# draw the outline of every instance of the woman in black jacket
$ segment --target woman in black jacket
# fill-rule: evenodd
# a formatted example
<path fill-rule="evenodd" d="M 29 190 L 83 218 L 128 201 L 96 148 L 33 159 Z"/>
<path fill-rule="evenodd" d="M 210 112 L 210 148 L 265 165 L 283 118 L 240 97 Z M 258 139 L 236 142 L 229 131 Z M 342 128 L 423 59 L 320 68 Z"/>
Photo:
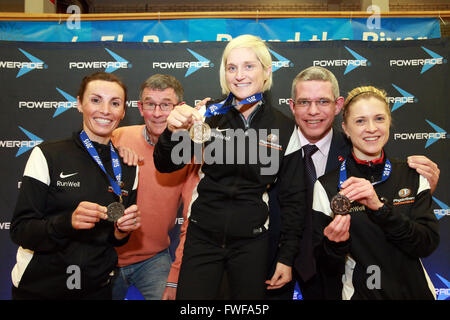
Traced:
<path fill-rule="evenodd" d="M 181 168 L 194 156 L 201 162 L 200 181 L 193 194 L 193 200 L 190 205 L 190 215 L 177 292 L 177 299 L 217 299 L 222 278 L 226 270 L 231 299 L 264 299 L 265 282 L 269 288 L 278 288 L 291 280 L 291 266 L 297 250 L 302 228 L 305 190 L 300 146 L 293 121 L 274 109 L 267 100 L 265 93 L 270 88 L 272 81 L 272 62 L 269 50 L 259 37 L 244 35 L 231 40 L 224 50 L 220 71 L 220 81 L 223 93 L 229 96 L 225 100 L 208 106 L 204 115 L 187 105 L 177 106 L 168 117 L 168 128 L 160 137 L 154 151 L 155 165 L 160 172 L 169 172 Z M 271 279 L 267 281 L 268 227 L 268 199 L 267 188 L 276 182 L 281 186 L 279 195 L 282 219 L 282 236 L 276 271 Z M 188 129 L 194 142 L 189 141 Z"/>
<path fill-rule="evenodd" d="M 315 252 L 318 263 L 318 268 L 329 292 L 336 292 L 336 286 L 343 293 L 338 299 L 435 299 L 434 288 L 420 260 L 433 252 L 439 244 L 438 222 L 431 208 L 430 185 L 426 179 L 408 166 L 406 162 L 389 158 L 383 148 L 388 140 L 391 121 L 391 116 L 385 92 L 374 87 L 357 87 L 350 92 L 344 104 L 342 128 L 352 143 L 352 153 L 341 165 L 339 169 L 320 178 L 315 184 L 313 205 L 316 242 Z"/>
<path fill-rule="evenodd" d="M 99 72 L 83 78 L 77 101 L 78 109 L 83 115 L 83 129 L 66 140 L 44 143 L 34 148 L 26 165 L 18 198 L 11 225 L 11 238 L 18 245 L 17 262 L 12 271 L 12 299 L 111 299 L 111 290 L 110 281 L 113 270 L 117 263 L 117 256 L 114 247 L 125 243 L 128 239 L 129 233 L 140 226 L 140 213 L 136 205 L 137 176 L 137 168 L 124 165 L 110 141 L 111 134 L 125 116 L 126 87 L 115 75 Z"/>

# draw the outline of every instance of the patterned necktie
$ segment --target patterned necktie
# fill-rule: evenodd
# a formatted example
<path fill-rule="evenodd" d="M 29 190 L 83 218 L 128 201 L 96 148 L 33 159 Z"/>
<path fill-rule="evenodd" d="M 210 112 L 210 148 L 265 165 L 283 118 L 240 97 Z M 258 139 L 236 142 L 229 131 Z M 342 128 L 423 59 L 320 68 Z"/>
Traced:
<path fill-rule="evenodd" d="M 304 228 L 300 245 L 300 251 L 295 261 L 295 266 L 299 273 L 302 280 L 306 282 L 308 280 L 316 273 L 315 259 L 314 258 L 312 244 L 312 210 L 313 188 L 315 182 L 317 178 L 315 167 L 311 156 L 318 150 L 318 146 L 309 144 L 304 146 L 303 145 L 306 182 L 307 190 L 307 209 L 305 215 Z"/>
<path fill-rule="evenodd" d="M 315 167 L 312 159 L 312 155 L 317 151 L 318 151 L 318 147 L 316 145 L 308 144 L 304 146 L 303 147 L 304 154 L 305 168 L 306 177 L 307 181 L 308 193 L 313 191 L 312 189 L 317 178 Z"/>

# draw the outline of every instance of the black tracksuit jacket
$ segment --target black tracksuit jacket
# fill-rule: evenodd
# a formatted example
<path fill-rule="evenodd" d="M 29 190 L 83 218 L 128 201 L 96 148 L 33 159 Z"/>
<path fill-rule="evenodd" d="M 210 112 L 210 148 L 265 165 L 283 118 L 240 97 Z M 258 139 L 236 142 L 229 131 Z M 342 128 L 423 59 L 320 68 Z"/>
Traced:
<path fill-rule="evenodd" d="M 110 275 L 117 263 L 117 255 L 113 246 L 125 244 L 128 238 L 118 241 L 114 236 L 114 226 L 112 222 L 101 220 L 90 230 L 74 230 L 71 223 L 72 214 L 80 202 L 89 201 L 105 206 L 118 200 L 117 196 L 113 193 L 108 179 L 86 150 L 79 137 L 79 131 L 70 139 L 54 142 L 45 142 L 34 148 L 27 163 L 11 225 L 10 235 L 13 241 L 20 246 L 18 250 L 17 261 L 12 273 L 13 285 L 27 294 L 42 298 L 80 298 L 86 293 L 94 292 L 109 282 Z M 123 203 L 126 208 L 135 203 L 137 194 L 137 167 L 126 166 L 119 157 L 122 170 L 122 180 L 124 184 L 122 188 Z M 113 177 L 109 145 L 94 144 L 106 170 Z M 74 272 L 70 266 L 79 267 L 81 277 L 81 289 L 68 289 L 67 280 Z"/>
<path fill-rule="evenodd" d="M 388 211 L 373 211 L 355 201 L 351 206 L 350 239 L 344 242 L 337 243 L 329 240 L 323 235 L 323 230 L 332 220 L 333 215 L 329 206 L 330 200 L 338 191 L 339 169 L 320 177 L 315 186 L 314 191 L 313 213 L 315 233 L 314 241 L 318 272 L 322 276 L 328 299 L 433 299 L 433 287 L 420 260 L 433 252 L 439 244 L 438 222 L 431 208 L 431 196 L 428 182 L 405 162 L 390 158 L 392 166 L 391 174 L 386 181 L 373 185 L 378 197 L 387 199 Z M 385 163 L 370 165 L 358 163 L 351 154 L 347 159 L 347 176 L 361 177 L 373 182 L 380 181 Z"/>
<path fill-rule="evenodd" d="M 269 186 L 275 183 L 279 184 L 280 191 L 278 195 L 281 208 L 281 241 L 278 261 L 290 266 L 298 249 L 299 238 L 301 234 L 305 209 L 305 196 L 304 171 L 300 146 L 294 121 L 288 118 L 263 101 L 246 120 L 236 108 L 231 108 L 227 113 L 209 117 L 205 121 L 212 129 L 211 139 L 204 143 L 204 162 L 201 169 L 201 179 L 194 194 L 190 212 L 190 223 L 194 223 L 201 228 L 215 234 L 224 243 L 229 239 L 251 238 L 256 236 L 265 230 L 264 225 L 268 218 L 268 203 L 267 190 Z M 172 135 L 167 128 L 160 137 L 154 151 L 154 160 L 156 168 L 161 172 L 170 172 L 183 167 L 186 163 L 176 164 L 171 159 L 172 150 L 178 149 L 179 140 L 171 141 Z M 267 172 L 260 171 L 271 166 L 259 157 L 260 153 L 270 155 L 271 164 L 278 163 Z M 184 145 L 194 145 L 185 131 L 183 138 Z M 212 163 L 208 158 L 212 154 L 219 160 Z M 245 139 L 235 138 L 245 135 Z"/>

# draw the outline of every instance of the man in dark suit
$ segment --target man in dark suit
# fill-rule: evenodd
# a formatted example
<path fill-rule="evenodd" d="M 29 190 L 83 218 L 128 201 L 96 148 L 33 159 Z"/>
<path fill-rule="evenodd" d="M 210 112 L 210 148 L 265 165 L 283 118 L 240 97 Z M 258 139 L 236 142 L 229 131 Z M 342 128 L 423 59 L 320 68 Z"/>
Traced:
<path fill-rule="evenodd" d="M 311 215 L 312 195 L 314 180 L 326 173 L 336 169 L 351 151 L 351 143 L 340 129 L 333 128 L 335 117 L 341 110 L 345 99 L 339 95 L 339 88 L 337 80 L 333 73 L 324 68 L 312 66 L 302 71 L 293 79 L 290 103 L 290 108 L 296 120 L 306 168 L 308 167 L 308 160 L 312 169 L 312 176 L 311 181 L 307 182 L 309 192 L 307 197 L 308 211 L 305 215 L 304 229 L 302 235 L 300 251 L 294 262 L 293 275 L 293 281 L 282 288 L 273 291 L 267 290 L 267 299 L 292 299 L 296 281 L 298 282 L 304 300 L 335 298 L 337 294 L 329 292 L 322 286 L 322 282 L 317 272 L 316 262 L 314 258 L 312 244 L 312 219 Z M 408 160 L 409 165 L 429 181 L 432 193 L 435 189 L 439 178 L 440 172 L 436 164 L 424 156 L 410 156 Z M 272 239 L 271 243 L 272 259 L 275 260 L 279 238 L 279 231 L 280 211 L 277 199 L 277 190 L 276 186 L 269 193 L 270 218 L 269 231 Z"/>

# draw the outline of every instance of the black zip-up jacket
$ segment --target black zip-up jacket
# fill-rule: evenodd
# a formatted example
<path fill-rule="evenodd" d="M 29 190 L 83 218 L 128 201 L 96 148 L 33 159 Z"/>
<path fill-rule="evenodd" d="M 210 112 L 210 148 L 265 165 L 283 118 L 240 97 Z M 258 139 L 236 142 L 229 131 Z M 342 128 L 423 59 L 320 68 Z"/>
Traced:
<path fill-rule="evenodd" d="M 71 223 L 72 214 L 80 202 L 89 201 L 105 206 L 119 199 L 112 191 L 108 178 L 89 154 L 82 143 L 78 132 L 70 139 L 54 142 L 45 142 L 34 148 L 27 163 L 11 225 L 11 238 L 18 245 L 17 262 L 12 272 L 13 285 L 30 294 L 45 298 L 59 298 L 80 297 L 101 287 L 109 281 L 110 275 L 117 263 L 117 256 L 114 247 L 126 243 L 128 238 L 118 241 L 114 236 L 114 226 L 112 222 L 101 220 L 90 230 L 74 230 Z M 119 157 L 122 170 L 122 191 L 123 203 L 126 208 L 136 203 L 137 189 L 137 167 L 126 166 Z M 103 145 L 93 142 L 106 170 L 113 177 L 109 145 Z M 78 270 L 80 271 L 80 289 L 70 289 L 67 284 L 68 278 Z"/>
<path fill-rule="evenodd" d="M 319 272 L 326 281 L 325 286 L 329 294 L 327 298 L 342 299 L 434 299 L 434 289 L 419 258 L 429 256 L 435 250 L 439 243 L 438 221 L 431 209 L 431 196 L 428 181 L 408 166 L 406 162 L 390 158 L 392 169 L 389 177 L 386 181 L 373 185 L 378 197 L 387 199 L 386 209 L 373 211 L 355 201 L 351 207 L 350 238 L 346 241 L 337 243 L 329 240 L 323 235 L 324 228 L 332 221 L 333 215 L 330 208 L 330 200 L 338 191 L 339 169 L 320 177 L 315 186 L 313 208 L 315 232 L 315 252 Z M 352 176 L 364 178 L 374 183 L 381 180 L 386 157 L 382 163 L 370 165 L 358 163 L 351 154 L 346 161 L 348 177 Z M 334 292 L 334 297 L 330 296 Z"/>
<path fill-rule="evenodd" d="M 213 233 L 225 243 L 229 238 L 251 238 L 265 231 L 265 224 L 268 218 L 268 201 L 267 188 L 275 182 L 280 186 L 279 198 L 282 222 L 279 261 L 290 266 L 298 249 L 299 238 L 301 234 L 305 209 L 305 196 L 304 171 L 299 140 L 296 131 L 295 122 L 282 114 L 263 101 L 246 120 L 236 108 L 232 108 L 226 113 L 206 118 L 205 122 L 212 128 L 211 139 L 203 144 L 203 163 L 200 174 L 201 178 L 191 202 L 190 221 L 203 229 Z M 192 143 L 187 132 L 182 130 L 181 143 L 167 128 L 160 137 L 154 151 L 154 160 L 156 168 L 161 172 L 171 172 L 181 168 L 190 160 L 194 149 L 199 150 L 201 145 Z M 187 161 L 177 164 L 175 160 L 183 146 L 187 153 Z M 201 157 L 197 151 L 197 159 Z"/>

